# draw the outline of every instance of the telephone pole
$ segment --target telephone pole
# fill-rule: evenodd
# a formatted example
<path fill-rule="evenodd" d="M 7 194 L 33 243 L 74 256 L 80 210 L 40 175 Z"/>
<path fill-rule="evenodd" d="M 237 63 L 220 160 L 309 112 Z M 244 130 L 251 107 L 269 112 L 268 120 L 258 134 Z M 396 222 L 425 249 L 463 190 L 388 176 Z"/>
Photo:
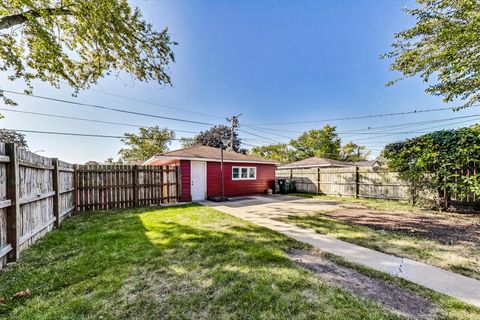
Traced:
<path fill-rule="evenodd" d="M 241 115 L 242 114 L 238 114 L 226 119 L 227 121 L 231 123 L 230 142 L 230 150 L 233 151 L 234 139 L 234 133 L 235 129 L 239 126 L 239 122 L 238 119 Z"/>

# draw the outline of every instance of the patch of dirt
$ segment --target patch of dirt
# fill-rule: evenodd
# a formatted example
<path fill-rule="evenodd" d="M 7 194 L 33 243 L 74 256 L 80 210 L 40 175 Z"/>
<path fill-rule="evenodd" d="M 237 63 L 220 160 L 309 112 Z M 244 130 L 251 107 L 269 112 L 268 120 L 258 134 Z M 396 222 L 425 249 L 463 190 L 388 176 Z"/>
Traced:
<path fill-rule="evenodd" d="M 342 209 L 331 212 L 326 212 L 322 215 L 335 219 L 346 222 L 369 227 L 373 229 L 401 232 L 411 235 L 422 237 L 438 241 L 444 244 L 454 245 L 461 243 L 471 243 L 480 245 L 480 222 L 464 219 L 455 219 L 433 214 L 414 214 L 406 212 L 387 212 L 364 209 Z"/>
<path fill-rule="evenodd" d="M 395 312 L 409 318 L 418 319 L 433 319 L 437 313 L 436 306 L 426 299 L 409 290 L 394 285 L 386 281 L 366 276 L 352 269 L 340 266 L 326 259 L 318 252 L 299 249 L 292 249 L 287 252 L 290 259 L 294 261 L 295 263 L 316 273 L 328 283 L 335 285 L 352 292 L 357 295 L 377 302 L 385 306 Z"/>

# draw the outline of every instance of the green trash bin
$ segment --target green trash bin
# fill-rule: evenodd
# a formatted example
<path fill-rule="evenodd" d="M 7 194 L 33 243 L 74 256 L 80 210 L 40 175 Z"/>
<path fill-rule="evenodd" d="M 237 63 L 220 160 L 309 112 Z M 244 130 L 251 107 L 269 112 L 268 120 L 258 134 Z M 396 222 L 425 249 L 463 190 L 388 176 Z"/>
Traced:
<path fill-rule="evenodd" d="M 279 188 L 279 193 L 282 194 L 287 194 L 288 192 L 288 184 L 287 179 L 277 179 L 277 181 Z"/>
<path fill-rule="evenodd" d="M 297 189 L 296 188 L 295 180 L 290 180 L 289 183 L 288 192 L 291 193 L 296 193 Z"/>

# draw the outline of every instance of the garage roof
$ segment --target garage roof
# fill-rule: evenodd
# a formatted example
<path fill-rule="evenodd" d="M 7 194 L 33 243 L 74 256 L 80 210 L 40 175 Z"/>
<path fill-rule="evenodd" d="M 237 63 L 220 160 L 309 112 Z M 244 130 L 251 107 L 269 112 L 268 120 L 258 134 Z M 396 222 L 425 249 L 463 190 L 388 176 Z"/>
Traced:
<path fill-rule="evenodd" d="M 196 146 L 158 154 L 144 162 L 144 165 L 153 164 L 157 160 L 190 160 L 213 161 L 217 162 L 221 160 L 221 149 L 207 146 Z M 276 162 L 274 161 L 251 155 L 246 155 L 232 151 L 224 150 L 224 161 L 229 162 L 240 162 L 257 163 L 276 164 Z"/>

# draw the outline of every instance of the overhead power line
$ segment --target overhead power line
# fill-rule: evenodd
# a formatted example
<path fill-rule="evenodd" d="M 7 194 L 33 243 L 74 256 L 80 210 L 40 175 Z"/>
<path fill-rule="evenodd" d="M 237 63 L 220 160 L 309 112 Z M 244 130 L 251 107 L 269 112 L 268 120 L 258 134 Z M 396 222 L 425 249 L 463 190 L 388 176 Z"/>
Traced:
<path fill-rule="evenodd" d="M 377 132 L 385 132 L 391 129 L 395 129 L 411 127 L 415 127 L 427 125 L 435 123 L 448 122 L 455 120 L 462 119 L 468 119 L 466 118 L 476 119 L 480 118 L 480 115 L 469 115 L 467 116 L 453 117 L 440 119 L 436 119 L 417 122 L 404 123 L 391 125 L 364 128 L 362 129 L 354 129 L 347 131 L 341 132 L 344 134 L 350 133 L 354 134 L 360 132 L 376 131 Z"/>
<path fill-rule="evenodd" d="M 467 116 L 453 117 L 415 122 L 402 123 L 393 125 L 353 129 L 345 131 L 336 132 L 340 135 L 349 135 L 376 134 L 383 134 L 387 133 L 392 134 L 391 129 L 399 129 L 413 127 L 419 127 L 428 125 L 436 123 L 449 122 L 460 119 L 472 119 L 467 121 L 448 123 L 437 127 L 439 127 L 451 125 L 460 123 L 464 123 L 480 118 L 480 115 L 469 115 Z M 262 128 L 262 132 L 268 133 L 274 135 L 277 130 L 281 132 L 286 131 L 281 129 L 276 129 Z M 248 126 L 248 128 L 252 129 L 259 127 Z M 289 138 L 295 138 L 293 137 L 288 137 Z M 272 131 L 271 133 L 268 131 Z M 283 137 L 287 137 L 282 135 Z"/>
<path fill-rule="evenodd" d="M 454 110 L 459 107 L 444 107 L 442 108 L 424 109 L 407 111 L 401 112 L 389 113 L 368 115 L 339 118 L 321 119 L 317 120 L 299 121 L 269 123 L 245 124 L 251 126 L 263 126 L 267 125 L 267 126 L 300 124 L 314 123 L 323 122 L 328 122 L 350 120 L 384 117 L 404 115 L 409 114 L 413 114 L 433 112 L 449 110 Z M 480 104 L 475 104 L 470 107 L 479 107 Z"/>
<path fill-rule="evenodd" d="M 6 130 L 25 133 L 44 134 L 56 135 L 75 136 L 87 137 L 106 138 L 110 138 L 121 139 L 125 138 L 124 136 L 110 135 L 95 134 L 79 133 L 66 132 L 48 131 L 35 130 L 17 129 L 9 129 L 5 128 L 5 130 Z M 179 141 L 182 139 L 176 138 L 172 139 L 171 140 Z M 141 136 L 140 139 L 142 139 Z"/>
<path fill-rule="evenodd" d="M 238 131 L 251 135 L 256 137 L 270 141 L 276 143 L 282 143 L 282 142 L 263 136 L 247 131 L 243 129 L 238 129 Z"/>
<path fill-rule="evenodd" d="M 126 138 L 123 136 L 111 135 L 95 134 L 79 133 L 69 132 L 47 131 L 37 130 L 15 129 L 9 129 L 5 128 L 5 130 L 7 130 L 24 133 L 42 134 L 55 135 L 70 136 L 85 137 L 104 138 L 119 139 Z M 242 144 L 253 147 L 257 147 L 258 146 L 253 144 L 242 142 Z M 180 138 L 174 138 L 170 140 L 180 141 L 183 140 Z"/>
<path fill-rule="evenodd" d="M 37 112 L 33 112 L 20 110 L 14 110 L 6 108 L 0 108 L 0 111 L 3 111 L 17 113 L 27 114 L 39 116 L 43 116 L 57 118 L 75 120 L 88 122 L 108 124 L 125 126 L 141 128 L 146 128 L 150 126 L 133 124 L 117 122 L 106 121 L 86 118 L 75 117 L 71 116 L 66 116 L 55 114 Z M 199 132 L 183 130 L 175 129 L 168 129 L 176 132 L 189 133 L 194 134 L 198 134 Z"/>
<path fill-rule="evenodd" d="M 360 141 L 374 140 L 385 137 L 396 136 L 400 135 L 399 134 L 399 133 L 394 133 L 381 132 L 377 133 L 381 135 L 378 136 L 365 138 Z M 424 130 L 441 129 L 445 129 L 444 126 L 446 125 L 438 125 L 432 127 L 424 128 Z M 447 125 L 452 125 L 468 123 L 476 119 L 470 119 L 470 120 L 454 122 L 455 123 L 450 123 Z M 402 135 L 414 133 L 412 132 L 408 133 L 400 133 Z M 424 133 L 429 133 L 432 131 L 427 131 Z M 360 139 L 355 139 L 353 140 L 359 141 Z M 398 138 L 393 138 L 396 139 Z"/>
<path fill-rule="evenodd" d="M 255 131 L 264 133 L 280 137 L 290 139 L 292 139 L 293 138 L 282 134 L 281 134 L 273 132 L 270 130 L 257 127 L 253 126 L 243 125 L 246 127 L 250 129 Z"/>
<path fill-rule="evenodd" d="M 153 114 L 132 111 L 94 104 L 84 103 L 75 101 L 60 99 L 49 97 L 37 95 L 32 95 L 21 92 L 6 90 L 0 90 L 0 92 L 4 92 L 12 94 L 30 97 L 46 100 L 60 102 L 79 106 L 83 106 L 122 113 L 149 117 L 167 120 L 183 122 L 189 123 L 206 125 L 211 126 L 215 124 L 192 120 L 169 117 Z"/>
<path fill-rule="evenodd" d="M 118 94 L 109 92 L 102 90 L 91 88 L 89 90 L 116 97 L 124 99 L 142 103 L 161 107 L 174 110 L 191 113 L 194 114 L 206 116 L 219 119 L 224 119 L 224 117 L 219 116 L 211 114 L 200 112 L 195 111 L 180 107 L 173 106 L 157 103 L 154 102 L 141 99 L 125 96 Z"/>

